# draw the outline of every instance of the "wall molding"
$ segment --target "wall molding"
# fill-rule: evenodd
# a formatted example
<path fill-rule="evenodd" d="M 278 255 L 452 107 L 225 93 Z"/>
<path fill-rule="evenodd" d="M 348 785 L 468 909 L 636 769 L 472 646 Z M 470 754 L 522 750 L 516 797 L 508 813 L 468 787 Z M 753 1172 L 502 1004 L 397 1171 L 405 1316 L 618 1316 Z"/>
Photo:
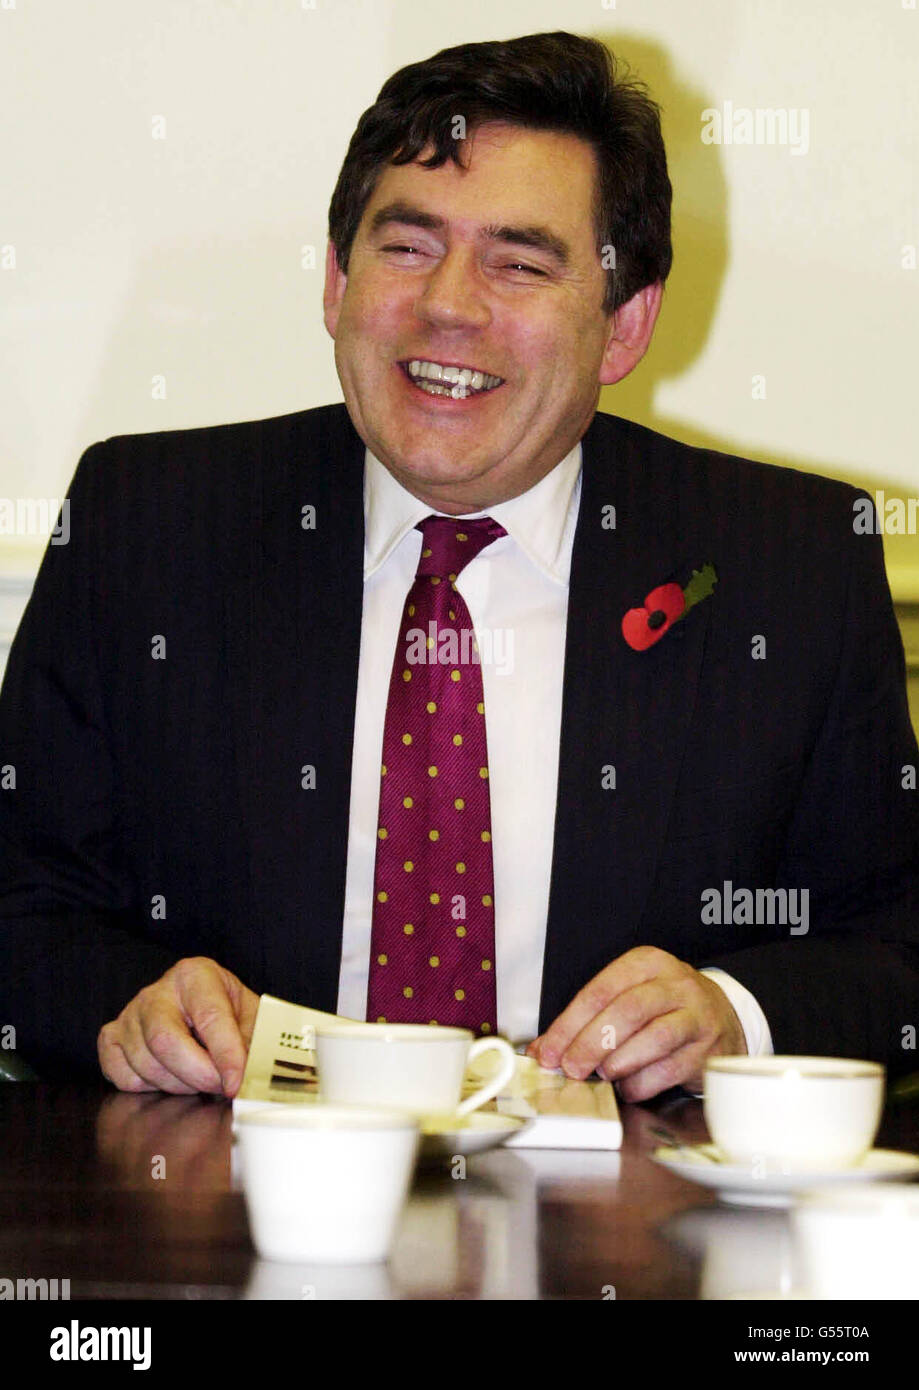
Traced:
<path fill-rule="evenodd" d="M 0 678 L 5 669 L 8 653 L 33 587 L 35 576 L 33 570 L 0 574 Z"/>

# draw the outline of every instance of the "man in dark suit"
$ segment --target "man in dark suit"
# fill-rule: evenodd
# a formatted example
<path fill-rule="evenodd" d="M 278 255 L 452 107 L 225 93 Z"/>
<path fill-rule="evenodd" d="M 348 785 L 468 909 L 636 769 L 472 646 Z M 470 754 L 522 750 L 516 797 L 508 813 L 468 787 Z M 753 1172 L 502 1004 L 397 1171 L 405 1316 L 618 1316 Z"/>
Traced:
<path fill-rule="evenodd" d="M 599 393 L 639 363 L 653 332 L 669 265 L 669 184 L 654 104 L 611 71 L 601 46 L 564 34 L 453 49 L 394 75 L 358 125 L 332 201 L 325 307 L 346 404 L 255 423 L 108 440 L 85 453 L 71 489 L 71 544 L 49 549 L 10 658 L 0 712 L 0 749 L 15 775 L 0 801 L 5 955 L 2 1007 L 24 1053 L 47 1071 L 94 1065 L 122 1088 L 236 1092 L 260 990 L 362 1017 L 393 958 L 383 919 L 380 751 L 396 733 L 399 684 L 425 675 L 398 658 L 427 516 L 498 527 L 453 585 L 481 635 L 515 637 L 514 663 L 480 662 L 488 720 L 489 829 L 473 829 L 495 887 L 474 908 L 492 942 L 480 966 L 497 978 L 497 1026 L 573 1076 L 597 1070 L 638 1101 L 678 1083 L 696 1087 L 707 1055 L 766 1050 L 866 1055 L 908 1069 L 902 1031 L 919 1015 L 919 816 L 902 655 L 877 538 L 854 533 L 851 487 L 693 449 L 596 411 Z M 430 880 L 421 954 L 436 973 L 466 929 L 465 902 L 455 931 Z M 427 985 L 415 982 L 401 1016 L 429 1021 Z"/>

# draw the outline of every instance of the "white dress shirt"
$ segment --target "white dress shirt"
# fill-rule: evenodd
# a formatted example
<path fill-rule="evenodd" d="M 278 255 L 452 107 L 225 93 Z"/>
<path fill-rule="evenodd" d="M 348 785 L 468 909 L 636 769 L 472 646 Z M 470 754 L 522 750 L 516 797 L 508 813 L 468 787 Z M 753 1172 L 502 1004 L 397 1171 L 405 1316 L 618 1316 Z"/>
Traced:
<path fill-rule="evenodd" d="M 507 531 L 466 566 L 456 581 L 479 637 L 487 728 L 495 900 L 497 1016 L 499 1031 L 513 1042 L 528 1041 L 537 1035 L 555 823 L 569 576 L 581 488 L 581 444 L 528 492 L 473 515 L 494 517 Z M 416 526 L 432 509 L 407 492 L 368 450 L 365 457 L 364 504 L 365 522 L 364 591 L 354 739 L 343 937 L 337 1012 L 362 1019 L 366 1011 L 383 732 L 392 665 L 405 599 L 415 577 L 422 541 Z M 740 1018 L 751 1055 L 773 1051 L 766 1019 L 752 994 L 724 971 L 711 970 Z"/>

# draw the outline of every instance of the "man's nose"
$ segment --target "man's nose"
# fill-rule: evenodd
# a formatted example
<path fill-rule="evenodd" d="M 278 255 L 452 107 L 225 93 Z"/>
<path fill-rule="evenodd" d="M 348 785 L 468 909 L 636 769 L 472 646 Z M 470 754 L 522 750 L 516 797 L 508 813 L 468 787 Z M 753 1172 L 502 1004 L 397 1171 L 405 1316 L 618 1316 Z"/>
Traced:
<path fill-rule="evenodd" d="M 427 277 L 424 289 L 416 304 L 416 311 L 419 317 L 436 326 L 446 328 L 467 327 L 478 328 L 486 326 L 491 321 L 491 314 L 472 254 L 456 249 L 446 253 Z"/>

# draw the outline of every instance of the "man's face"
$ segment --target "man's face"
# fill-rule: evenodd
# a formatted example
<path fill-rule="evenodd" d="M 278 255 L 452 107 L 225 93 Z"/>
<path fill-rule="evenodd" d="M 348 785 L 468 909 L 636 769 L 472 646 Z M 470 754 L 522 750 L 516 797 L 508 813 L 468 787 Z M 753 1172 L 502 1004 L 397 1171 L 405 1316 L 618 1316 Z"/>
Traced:
<path fill-rule="evenodd" d="M 433 507 L 452 514 L 484 508 L 528 490 L 559 462 L 582 436 L 596 409 L 600 386 L 626 374 L 616 354 L 616 321 L 602 309 L 607 277 L 596 251 L 593 214 L 595 162 L 591 147 L 574 136 L 491 123 L 478 128 L 465 143 L 462 168 L 451 161 L 429 170 L 417 163 L 383 169 L 352 245 L 347 276 L 341 272 L 331 247 L 327 270 L 325 322 L 335 341 L 336 364 L 349 414 L 364 441 L 404 487 Z"/>

